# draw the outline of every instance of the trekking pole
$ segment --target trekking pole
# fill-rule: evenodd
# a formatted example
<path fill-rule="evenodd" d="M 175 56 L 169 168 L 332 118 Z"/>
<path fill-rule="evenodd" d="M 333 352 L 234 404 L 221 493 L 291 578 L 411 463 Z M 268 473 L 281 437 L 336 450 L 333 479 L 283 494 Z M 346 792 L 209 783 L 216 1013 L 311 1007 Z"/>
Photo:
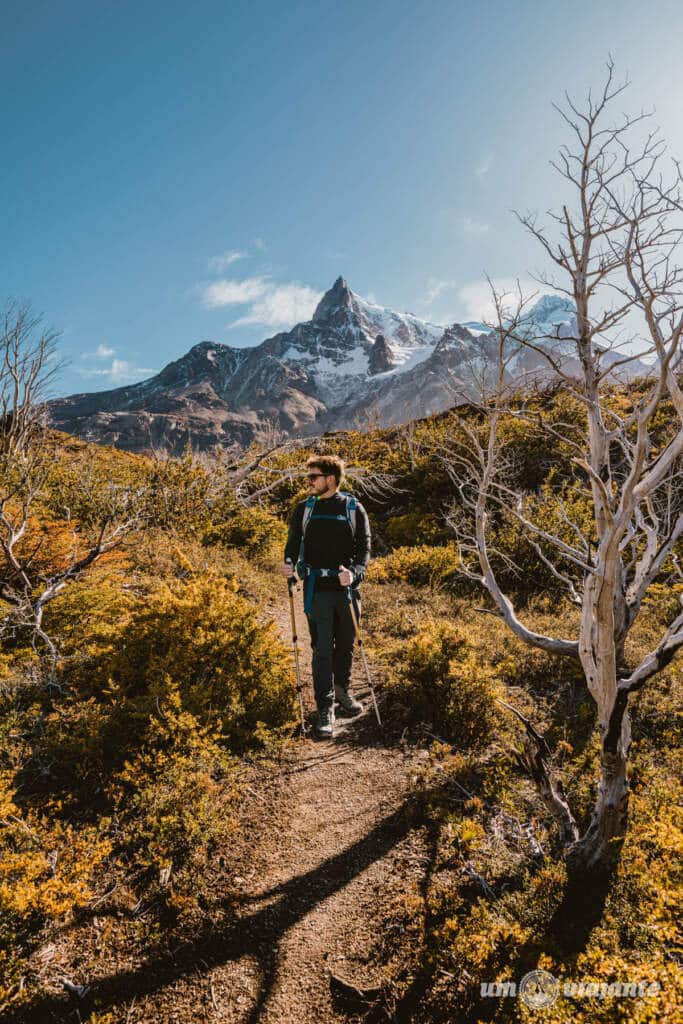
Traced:
<path fill-rule="evenodd" d="M 294 650 L 298 697 L 299 703 L 301 723 L 301 738 L 304 739 L 306 732 L 303 703 L 303 685 L 301 679 L 301 674 L 299 661 L 298 640 L 297 634 L 293 593 L 296 583 L 295 576 L 287 577 L 289 596 L 292 631 L 292 638 Z M 291 564 L 291 559 L 286 561 Z"/>
<path fill-rule="evenodd" d="M 351 586 L 346 587 L 346 594 L 353 622 L 356 638 L 360 649 L 369 686 L 372 698 L 374 709 L 378 724 L 381 728 L 382 724 L 377 702 L 363 645 L 358 621 L 353 604 L 353 600 L 351 592 Z"/>

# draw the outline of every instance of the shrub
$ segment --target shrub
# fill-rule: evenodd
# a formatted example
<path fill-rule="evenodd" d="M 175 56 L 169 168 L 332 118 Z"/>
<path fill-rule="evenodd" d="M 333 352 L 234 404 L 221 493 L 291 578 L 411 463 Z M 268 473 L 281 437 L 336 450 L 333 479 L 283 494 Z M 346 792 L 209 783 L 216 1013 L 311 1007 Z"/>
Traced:
<path fill-rule="evenodd" d="M 106 574 L 98 571 L 66 588 L 55 600 L 46 606 L 44 621 L 46 631 L 57 639 L 65 668 L 75 658 L 81 660 L 94 657 L 98 652 L 109 647 L 119 636 L 123 624 L 139 603 L 129 590 L 123 590 L 121 584 L 122 580 L 114 578 L 108 570 Z"/>
<path fill-rule="evenodd" d="M 658 627 L 661 622 L 671 622 L 679 612 L 683 598 L 683 586 L 678 583 L 666 582 L 655 582 L 648 590 L 644 602 L 644 608 L 653 615 Z"/>
<path fill-rule="evenodd" d="M 500 724 L 500 716 L 496 703 L 498 690 L 494 670 L 483 661 L 476 648 L 458 629 L 446 623 L 429 622 L 413 639 L 395 646 L 388 659 L 395 667 L 396 676 L 392 688 L 394 697 L 407 709 L 409 718 L 438 723 L 438 732 L 441 737 L 463 747 L 480 748 L 489 743 Z"/>
<path fill-rule="evenodd" d="M 263 745 L 265 734 L 284 730 L 293 720 L 295 691 L 289 653 L 278 637 L 274 622 L 260 625 L 253 604 L 236 594 L 236 583 L 208 574 L 160 586 L 145 602 L 139 601 L 133 614 L 112 632 L 93 659 L 74 666 L 70 678 L 80 698 L 93 697 L 125 712 L 132 726 L 156 713 L 156 700 L 166 692 L 168 678 L 177 684 L 183 709 L 193 714 L 202 725 L 220 728 L 222 742 L 233 752 Z"/>
<path fill-rule="evenodd" d="M 177 914 L 194 911 L 215 849 L 226 844 L 234 826 L 232 808 L 239 785 L 237 753 L 266 748 L 289 729 L 294 718 L 294 689 L 289 651 L 281 644 L 273 623 L 260 624 L 255 606 L 236 593 L 236 584 L 210 573 L 158 585 L 146 598 L 121 595 L 106 581 L 86 581 L 71 591 L 58 616 L 68 650 L 61 688 L 50 700 L 45 694 L 22 712 L 21 727 L 26 749 L 18 766 L 24 814 L 35 816 L 49 806 L 55 825 L 66 833 L 75 814 L 90 822 L 116 821 L 116 852 L 124 855 L 141 885 L 159 879 L 163 905 Z M 36 889 L 44 856 L 32 848 L 21 855 L 26 889 L 34 904 L 51 892 L 46 882 Z M 79 608 L 92 612 L 86 636 L 78 635 Z M 86 825 L 70 841 L 75 852 L 82 840 L 96 826 Z M 78 906 L 79 893 L 69 888 L 63 898 Z M 86 887 L 89 867 L 82 864 L 77 879 Z M 4 859 L 4 870 L 16 872 L 16 860 Z M 21 892 L 21 877 L 12 875 L 15 892 Z M 94 847 L 92 867 L 99 855 Z"/>
<path fill-rule="evenodd" d="M 434 545 L 447 540 L 450 532 L 440 524 L 436 516 L 426 511 L 416 511 L 389 517 L 384 525 L 384 535 L 388 543 L 393 547 L 423 545 Z"/>
<path fill-rule="evenodd" d="M 500 679 L 507 686 L 521 687 L 530 692 L 556 694 L 564 687 L 572 686 L 581 690 L 585 689 L 585 680 L 579 661 L 562 657 L 524 643 L 514 636 L 497 637 L 497 651 L 493 656 Z"/>
<path fill-rule="evenodd" d="M 150 488 L 147 500 L 151 522 L 164 529 L 172 529 L 182 534 L 193 535 L 205 528 L 211 519 L 210 505 L 214 499 L 211 472 L 197 460 L 191 451 L 187 450 L 182 457 L 152 460 L 147 465 L 147 482 Z"/>
<path fill-rule="evenodd" d="M 166 694 L 158 703 L 158 715 L 150 720 L 139 753 L 126 763 L 113 781 L 112 794 L 118 817 L 124 829 L 129 856 L 134 855 L 135 867 L 145 875 L 157 875 L 167 893 L 169 903 L 177 908 L 195 906 L 191 897 L 207 870 L 212 853 L 227 841 L 235 826 L 231 807 L 238 790 L 236 783 L 239 764 L 217 744 L 217 735 L 199 723 L 195 717 L 182 709 L 182 701 L 178 687 L 167 680 Z"/>
<path fill-rule="evenodd" d="M 0 933 L 0 1004 L 4 1000 L 22 967 L 18 948 L 29 932 L 52 920 L 58 920 L 74 909 L 85 905 L 93 896 L 91 882 L 94 872 L 109 855 L 113 844 L 97 828 L 89 826 L 78 828 L 55 819 L 49 806 L 45 806 L 40 814 L 23 815 L 17 803 L 9 771 L 0 774 Z"/>
<path fill-rule="evenodd" d="M 442 546 L 422 545 L 418 547 L 399 547 L 385 557 L 373 560 L 369 566 L 368 580 L 372 582 L 386 583 L 398 580 L 415 585 L 437 584 L 455 580 L 458 576 L 458 554 L 455 545 L 449 544 Z"/>
<path fill-rule="evenodd" d="M 261 554 L 278 548 L 284 549 L 287 536 L 287 527 L 281 520 L 265 509 L 255 507 L 238 511 L 225 522 L 208 528 L 203 535 L 203 543 L 208 546 L 219 543 L 238 548 L 251 555 Z"/>
<path fill-rule="evenodd" d="M 659 985 L 659 991 L 643 999 L 604 997 L 570 997 L 561 991 L 555 1003 L 543 1010 L 543 1020 L 555 1024 L 571 1021 L 577 1024 L 647 1024 L 655 1020 L 672 1024 L 680 1019 L 681 970 L 675 955 L 680 940 L 678 916 L 683 841 L 680 785 L 673 781 L 672 767 L 647 766 L 642 783 L 631 797 L 631 824 L 615 874 L 604 894 L 604 906 L 595 920 L 597 893 L 570 888 L 563 863 L 551 859 L 521 872 L 514 886 L 495 884 L 496 862 L 478 853 L 477 868 L 498 890 L 473 899 L 466 882 L 457 877 L 432 894 L 429 905 L 432 924 L 421 958 L 421 966 L 431 979 L 420 1008 L 420 1020 L 493 1020 L 515 1024 L 537 1021 L 540 1014 L 517 999 L 481 998 L 480 981 L 519 981 L 529 970 L 545 969 L 561 981 L 606 986 L 616 981 Z M 581 940 L 578 950 L 573 947 L 578 934 Z"/>
<path fill-rule="evenodd" d="M 77 808 L 90 816 L 109 807 L 111 780 L 125 763 L 143 754 L 149 743 L 150 728 L 173 693 L 177 693 L 181 710 L 192 716 L 199 728 L 210 729 L 225 750 L 234 753 L 265 748 L 288 730 L 295 716 L 295 690 L 289 651 L 280 641 L 273 623 L 260 625 L 254 605 L 236 593 L 237 583 L 209 574 L 157 585 L 146 598 L 123 595 L 107 582 L 78 584 L 54 604 L 66 651 L 62 689 L 52 702 L 37 707 L 22 729 L 29 739 L 30 751 L 23 768 L 23 800 L 39 804 L 46 791 L 59 794 L 66 814 Z"/>

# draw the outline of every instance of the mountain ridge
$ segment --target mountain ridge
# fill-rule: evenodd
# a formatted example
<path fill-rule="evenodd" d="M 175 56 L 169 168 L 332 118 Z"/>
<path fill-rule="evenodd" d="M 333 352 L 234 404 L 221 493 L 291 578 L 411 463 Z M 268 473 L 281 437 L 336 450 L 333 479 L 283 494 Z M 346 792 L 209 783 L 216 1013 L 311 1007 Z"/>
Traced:
<path fill-rule="evenodd" d="M 101 392 L 73 394 L 47 403 L 51 421 L 59 429 L 82 438 L 137 452 L 160 446 L 178 453 L 189 443 L 199 450 L 244 445 L 262 435 L 269 421 L 293 437 L 352 427 L 365 417 L 372 417 L 384 427 L 439 412 L 462 400 L 471 400 L 494 353 L 493 335 L 483 323 L 440 325 L 373 303 L 355 294 L 341 275 L 320 299 L 311 319 L 272 336 L 254 346 L 242 348 L 208 340 L 199 342 L 155 375 L 137 383 Z M 558 340 L 571 333 L 573 305 L 561 296 L 545 295 L 525 314 L 521 330 L 545 344 L 566 347 Z M 548 371 L 544 357 L 527 348 L 518 355 L 518 377 Z"/>

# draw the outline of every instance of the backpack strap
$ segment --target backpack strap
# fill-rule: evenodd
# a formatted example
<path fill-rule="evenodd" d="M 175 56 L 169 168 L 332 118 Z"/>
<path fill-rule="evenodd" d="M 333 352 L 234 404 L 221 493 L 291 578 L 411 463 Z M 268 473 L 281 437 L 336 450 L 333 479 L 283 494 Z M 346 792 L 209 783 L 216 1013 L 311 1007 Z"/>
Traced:
<path fill-rule="evenodd" d="M 355 497 L 347 492 L 340 492 L 347 498 L 346 507 L 346 513 L 347 519 L 351 528 L 354 539 L 355 539 L 356 529 L 357 501 Z"/>
<path fill-rule="evenodd" d="M 302 516 L 301 539 L 298 557 L 296 565 L 296 569 L 300 579 L 304 578 L 305 569 L 304 556 L 304 544 L 305 534 L 316 500 L 316 495 L 311 495 L 306 500 Z"/>
<path fill-rule="evenodd" d="M 303 512 L 302 521 L 302 538 L 304 535 L 316 501 L 316 495 L 311 495 L 306 500 Z"/>
<path fill-rule="evenodd" d="M 355 542 L 356 532 L 357 508 L 357 499 L 352 495 L 344 492 L 347 499 L 347 504 L 346 508 L 347 518 L 352 531 L 352 534 Z M 349 567 L 354 574 L 357 577 L 358 569 L 355 564 Z M 364 566 L 359 568 L 364 570 Z"/>

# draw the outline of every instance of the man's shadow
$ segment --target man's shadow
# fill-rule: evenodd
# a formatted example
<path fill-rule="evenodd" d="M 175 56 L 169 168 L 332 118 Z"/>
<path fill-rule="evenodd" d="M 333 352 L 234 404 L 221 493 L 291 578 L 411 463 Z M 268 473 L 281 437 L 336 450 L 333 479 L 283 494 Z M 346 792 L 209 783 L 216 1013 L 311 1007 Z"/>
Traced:
<path fill-rule="evenodd" d="M 244 1024 L 257 1024 L 274 988 L 280 959 L 280 944 L 287 932 L 318 905 L 348 884 L 376 861 L 384 857 L 412 831 L 425 823 L 421 803 L 409 798 L 360 839 L 335 856 L 330 857 L 314 868 L 253 897 L 244 900 L 244 904 L 271 899 L 271 904 L 243 915 L 218 930 L 210 922 L 171 959 L 167 954 L 153 953 L 140 967 L 111 974 L 90 983 L 88 994 L 76 1002 L 73 996 L 38 996 L 31 1002 L 6 1013 L 2 1020 L 7 1024 L 43 1024 L 49 1021 L 86 1021 L 92 1011 L 105 1012 L 131 1000 L 147 997 L 180 979 L 248 956 L 259 962 L 261 974 L 259 995 L 244 1019 Z"/>

